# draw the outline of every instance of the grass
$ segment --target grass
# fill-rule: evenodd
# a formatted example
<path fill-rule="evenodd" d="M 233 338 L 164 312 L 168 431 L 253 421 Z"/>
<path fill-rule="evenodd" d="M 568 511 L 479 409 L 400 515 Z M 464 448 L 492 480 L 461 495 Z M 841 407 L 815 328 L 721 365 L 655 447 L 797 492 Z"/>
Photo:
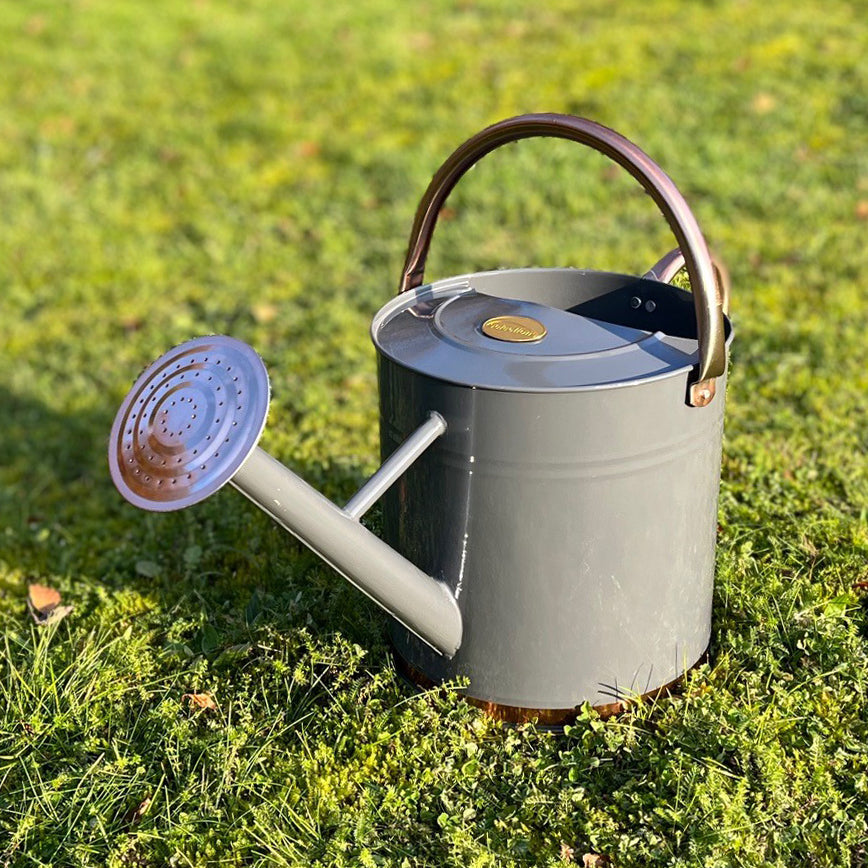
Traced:
<path fill-rule="evenodd" d="M 859 583 L 868 580 L 868 479 L 865 397 L 868 386 L 868 26 L 859 3 L 712 2 L 526 3 L 461 0 L 441 3 L 153 2 L 6 0 L 0 4 L 0 202 L 0 595 L 0 864 L 12 866 L 556 866 L 605 853 L 619 866 L 863 866 L 868 864 L 868 609 Z M 371 316 L 394 291 L 415 204 L 436 167 L 466 137 L 503 116 L 538 110 L 577 112 L 614 127 L 641 145 L 673 175 L 732 274 L 736 338 L 728 397 L 712 654 L 679 695 L 605 722 L 588 710 L 565 735 L 501 727 L 450 695 L 407 692 L 391 669 L 379 611 L 230 490 L 183 514 L 149 516 L 123 504 L 108 480 L 104 451 L 115 408 L 143 364 L 193 334 L 226 331 L 255 345 L 270 367 L 275 394 L 264 446 L 332 497 L 347 498 L 376 464 L 376 361 L 366 333 Z M 569 265 L 641 272 L 673 245 L 664 223 L 634 182 L 610 170 L 605 160 L 563 141 L 527 141 L 488 158 L 456 190 L 431 252 L 430 277 L 500 266 Z M 26 586 L 34 581 L 56 587 L 76 610 L 55 626 L 36 627 L 25 612 Z M 210 692 L 219 708 L 196 711 L 182 696 Z"/>

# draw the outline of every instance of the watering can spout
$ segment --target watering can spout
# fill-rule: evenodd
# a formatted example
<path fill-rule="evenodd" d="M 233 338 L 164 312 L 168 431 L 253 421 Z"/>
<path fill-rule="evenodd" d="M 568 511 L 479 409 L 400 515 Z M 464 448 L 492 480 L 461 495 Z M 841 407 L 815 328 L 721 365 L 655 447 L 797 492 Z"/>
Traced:
<path fill-rule="evenodd" d="M 269 392 L 267 372 L 259 356 L 248 345 L 223 335 L 191 340 L 169 351 L 141 374 L 116 415 L 109 448 L 109 463 L 114 482 L 125 498 L 137 506 L 154 511 L 176 510 L 197 503 L 229 482 L 287 530 L 304 543 L 402 624 L 446 657 L 452 657 L 462 642 L 462 619 L 456 600 L 446 583 L 427 575 L 363 526 L 358 519 L 425 449 L 446 431 L 445 421 L 435 412 L 406 440 L 342 510 L 257 446 L 267 413 Z"/>

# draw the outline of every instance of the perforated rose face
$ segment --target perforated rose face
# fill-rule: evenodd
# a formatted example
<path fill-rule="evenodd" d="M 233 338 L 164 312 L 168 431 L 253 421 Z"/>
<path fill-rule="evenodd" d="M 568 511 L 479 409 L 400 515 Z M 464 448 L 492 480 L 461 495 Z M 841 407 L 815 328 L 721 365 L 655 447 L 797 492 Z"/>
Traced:
<path fill-rule="evenodd" d="M 269 401 L 268 374 L 260 357 L 244 342 L 225 336 L 208 336 L 185 342 L 160 357 L 141 374 L 119 409 L 113 425 L 109 449 L 109 461 L 112 479 L 123 496 L 136 506 L 155 511 L 178 510 L 204 499 L 228 482 L 258 442 L 266 420 Z"/>

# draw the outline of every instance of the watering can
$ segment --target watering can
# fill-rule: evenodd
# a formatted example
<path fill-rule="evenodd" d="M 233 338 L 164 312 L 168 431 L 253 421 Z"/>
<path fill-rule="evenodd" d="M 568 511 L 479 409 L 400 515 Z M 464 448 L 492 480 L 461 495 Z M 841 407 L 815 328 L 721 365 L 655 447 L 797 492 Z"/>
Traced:
<path fill-rule="evenodd" d="M 108 450 L 111 475 L 121 494 L 138 507 L 164 512 L 195 504 L 229 482 L 387 611 L 398 668 L 419 685 L 463 678 L 466 697 L 502 719 L 564 723 L 586 702 L 610 712 L 637 696 L 662 691 L 703 658 L 709 644 L 727 351 L 731 335 L 726 272 L 710 255 L 694 216 L 671 180 L 643 151 L 616 132 L 586 119 L 549 113 L 510 118 L 485 129 L 459 147 L 434 176 L 417 210 L 399 291 L 374 317 L 371 333 L 378 354 L 382 466 L 343 507 L 334 504 L 257 446 L 268 410 L 269 380 L 261 358 L 246 344 L 227 336 L 198 337 L 171 350 L 143 371 L 117 413 Z M 642 277 L 573 268 L 529 268 L 481 272 L 425 283 L 423 270 L 439 211 L 461 175 L 487 153 L 511 141 L 537 136 L 569 139 L 604 153 L 641 183 L 666 219 L 679 245 Z M 383 501 L 383 539 L 371 533 L 359 520 L 376 501 Z M 686 267 L 693 293 L 670 285 L 670 279 Z"/>

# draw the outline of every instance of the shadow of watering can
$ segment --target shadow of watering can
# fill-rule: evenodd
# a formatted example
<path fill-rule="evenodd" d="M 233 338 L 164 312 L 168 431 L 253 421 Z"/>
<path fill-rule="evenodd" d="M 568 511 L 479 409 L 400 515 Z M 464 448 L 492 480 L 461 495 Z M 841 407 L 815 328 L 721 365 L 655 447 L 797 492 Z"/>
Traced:
<path fill-rule="evenodd" d="M 503 718 L 564 722 L 586 701 L 603 708 L 662 688 L 703 657 L 709 644 L 724 391 L 730 324 L 725 317 L 729 279 L 709 253 L 697 223 L 672 181 L 645 153 L 614 131 L 582 118 L 544 113 L 513 118 L 487 128 L 463 144 L 435 175 L 417 211 L 399 293 L 376 314 L 371 330 L 379 361 L 382 466 L 342 509 L 257 447 L 270 399 L 267 373 L 257 353 L 234 338 L 200 337 L 176 347 L 144 370 L 117 414 L 108 451 L 112 478 L 124 497 L 144 509 L 165 511 L 188 507 L 230 482 L 388 612 L 399 668 L 420 684 L 465 676 L 467 697 Z M 630 172 L 653 198 L 675 235 L 679 247 L 641 277 L 569 268 L 537 268 L 476 273 L 424 284 L 424 265 L 439 211 L 460 176 L 485 154 L 508 142 L 532 136 L 564 137 L 598 150 Z M 382 497 L 385 542 L 358 521 Z M 689 275 L 693 294 L 668 283 L 683 266 Z"/>

